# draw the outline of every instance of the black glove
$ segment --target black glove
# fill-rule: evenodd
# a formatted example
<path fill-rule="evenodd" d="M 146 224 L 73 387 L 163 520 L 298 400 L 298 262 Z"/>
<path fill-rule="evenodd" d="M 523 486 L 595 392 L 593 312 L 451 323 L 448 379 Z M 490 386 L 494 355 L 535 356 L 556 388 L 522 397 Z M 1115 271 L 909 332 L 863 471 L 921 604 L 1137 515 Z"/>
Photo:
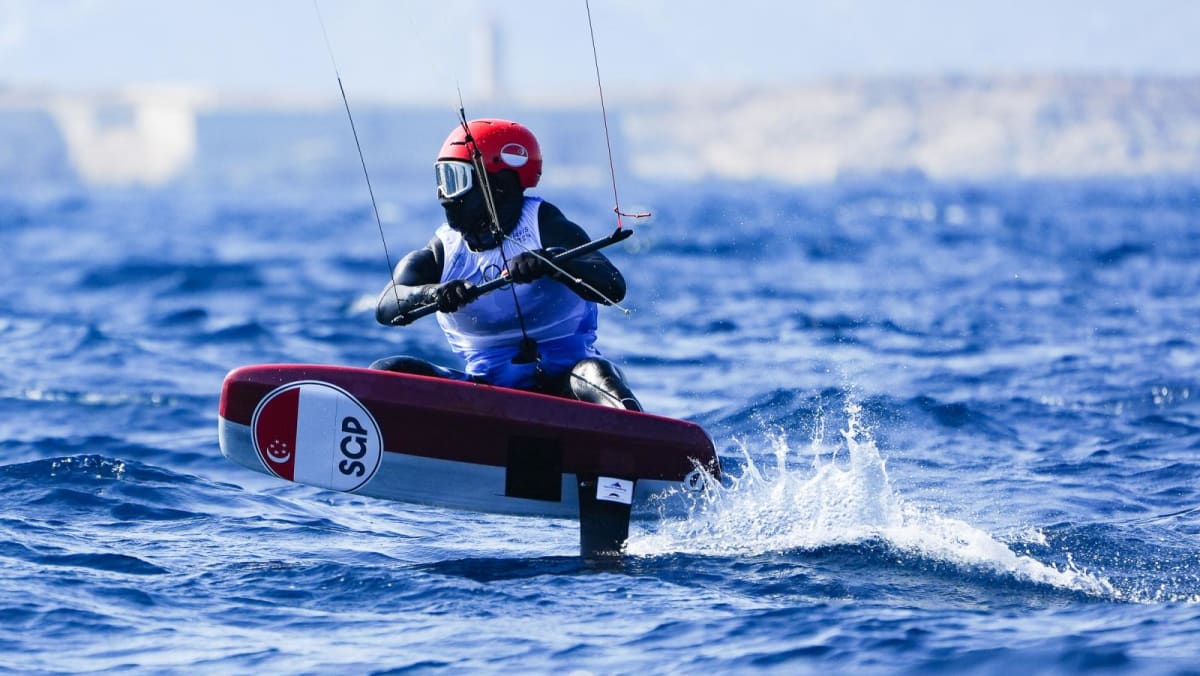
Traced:
<path fill-rule="evenodd" d="M 551 272 L 552 268 L 542 259 L 550 255 L 543 248 L 535 251 L 528 251 L 520 253 L 509 262 L 509 272 L 508 276 L 514 283 L 526 283 L 531 282 Z"/>
<path fill-rule="evenodd" d="M 450 281 L 437 286 L 432 293 L 432 302 L 436 303 L 439 312 L 452 313 L 476 299 L 475 285 L 467 281 L 459 279 Z"/>

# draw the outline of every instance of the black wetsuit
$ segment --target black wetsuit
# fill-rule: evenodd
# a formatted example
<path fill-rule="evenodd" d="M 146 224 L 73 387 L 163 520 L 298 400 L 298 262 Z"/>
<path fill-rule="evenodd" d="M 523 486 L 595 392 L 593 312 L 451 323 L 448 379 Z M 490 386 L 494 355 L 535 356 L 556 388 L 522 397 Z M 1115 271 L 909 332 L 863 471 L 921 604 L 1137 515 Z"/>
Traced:
<path fill-rule="evenodd" d="M 390 325 L 397 316 L 424 305 L 437 304 L 440 311 L 453 312 L 472 301 L 471 289 L 459 279 L 441 283 L 445 255 L 442 242 L 436 235 L 424 248 L 409 253 L 397 265 L 391 283 L 381 292 L 375 316 L 380 323 Z M 523 253 L 510 261 L 513 279 L 521 284 L 548 274 L 585 300 L 603 304 L 623 300 L 626 290 L 625 281 L 618 269 L 600 252 L 593 252 L 560 265 L 573 277 L 582 280 L 598 292 L 560 276 L 529 254 Z M 631 410 L 643 410 L 614 363 L 599 357 L 582 359 L 567 372 L 555 378 L 539 378 L 535 391 Z M 590 241 L 582 228 L 565 217 L 558 208 L 543 201 L 536 214 L 543 249 L 572 248 Z M 396 356 L 377 360 L 371 368 L 472 381 L 466 373 L 434 364 L 415 357 Z M 499 241 L 489 229 L 468 227 L 460 230 L 471 249 L 477 251 L 497 246 Z M 520 190 L 513 190 L 507 200 L 496 200 L 505 232 L 511 231 L 517 221 L 512 215 L 511 200 L 524 199 Z M 447 206 L 448 221 L 454 226 L 456 214 Z"/>

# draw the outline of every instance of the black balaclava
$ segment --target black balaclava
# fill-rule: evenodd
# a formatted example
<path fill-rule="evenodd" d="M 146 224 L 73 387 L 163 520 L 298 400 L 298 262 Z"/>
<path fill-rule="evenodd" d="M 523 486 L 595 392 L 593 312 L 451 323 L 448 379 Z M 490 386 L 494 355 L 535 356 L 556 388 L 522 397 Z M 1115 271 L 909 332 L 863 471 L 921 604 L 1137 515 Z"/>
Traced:
<path fill-rule="evenodd" d="M 445 212 L 448 225 L 461 234 L 472 251 L 483 251 L 500 245 L 502 239 L 497 236 L 486 203 L 481 182 L 477 180 L 471 190 L 458 198 L 440 200 Z M 515 228 L 520 218 L 524 203 L 523 192 L 517 173 L 508 169 L 488 176 L 502 232 L 507 235 Z"/>

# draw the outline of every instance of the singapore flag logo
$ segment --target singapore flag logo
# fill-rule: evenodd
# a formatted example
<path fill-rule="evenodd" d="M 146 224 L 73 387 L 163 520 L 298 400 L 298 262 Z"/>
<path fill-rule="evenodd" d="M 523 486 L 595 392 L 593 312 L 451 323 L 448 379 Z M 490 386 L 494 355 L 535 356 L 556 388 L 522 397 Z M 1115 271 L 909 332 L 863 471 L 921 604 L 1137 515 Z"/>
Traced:
<path fill-rule="evenodd" d="M 321 381 L 300 381 L 283 385 L 266 395 L 256 408 L 251 423 L 253 445 L 264 467 L 269 473 L 287 480 L 339 491 L 354 491 L 366 484 L 374 475 L 380 464 L 382 453 L 381 435 L 374 417 L 357 399 L 339 387 Z"/>
<path fill-rule="evenodd" d="M 525 147 L 519 144 L 513 143 L 509 143 L 502 147 L 500 151 L 500 156 L 504 163 L 512 167 L 518 168 L 523 166 L 527 163 L 529 158 L 528 153 Z"/>

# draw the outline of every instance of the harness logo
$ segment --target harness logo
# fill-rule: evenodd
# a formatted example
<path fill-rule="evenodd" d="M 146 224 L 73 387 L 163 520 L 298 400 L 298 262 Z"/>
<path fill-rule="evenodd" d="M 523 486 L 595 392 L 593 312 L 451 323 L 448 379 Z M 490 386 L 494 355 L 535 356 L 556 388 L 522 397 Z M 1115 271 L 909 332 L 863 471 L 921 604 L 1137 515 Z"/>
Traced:
<path fill-rule="evenodd" d="M 502 269 L 499 265 L 492 263 L 484 267 L 482 271 L 482 275 L 484 282 L 489 282 L 493 281 L 501 276 Z"/>
<path fill-rule="evenodd" d="M 352 492 L 362 487 L 372 478 L 379 467 L 382 455 L 381 433 L 373 416 L 359 401 L 343 389 L 322 381 L 300 381 L 282 385 L 271 392 L 256 406 L 251 423 L 251 436 L 256 451 L 264 466 L 271 474 L 287 480 L 339 491 Z"/>
<path fill-rule="evenodd" d="M 511 167 L 518 168 L 523 166 L 529 161 L 528 153 L 525 147 L 519 144 L 513 143 L 509 143 L 502 147 L 500 151 L 500 156 L 504 163 Z"/>

